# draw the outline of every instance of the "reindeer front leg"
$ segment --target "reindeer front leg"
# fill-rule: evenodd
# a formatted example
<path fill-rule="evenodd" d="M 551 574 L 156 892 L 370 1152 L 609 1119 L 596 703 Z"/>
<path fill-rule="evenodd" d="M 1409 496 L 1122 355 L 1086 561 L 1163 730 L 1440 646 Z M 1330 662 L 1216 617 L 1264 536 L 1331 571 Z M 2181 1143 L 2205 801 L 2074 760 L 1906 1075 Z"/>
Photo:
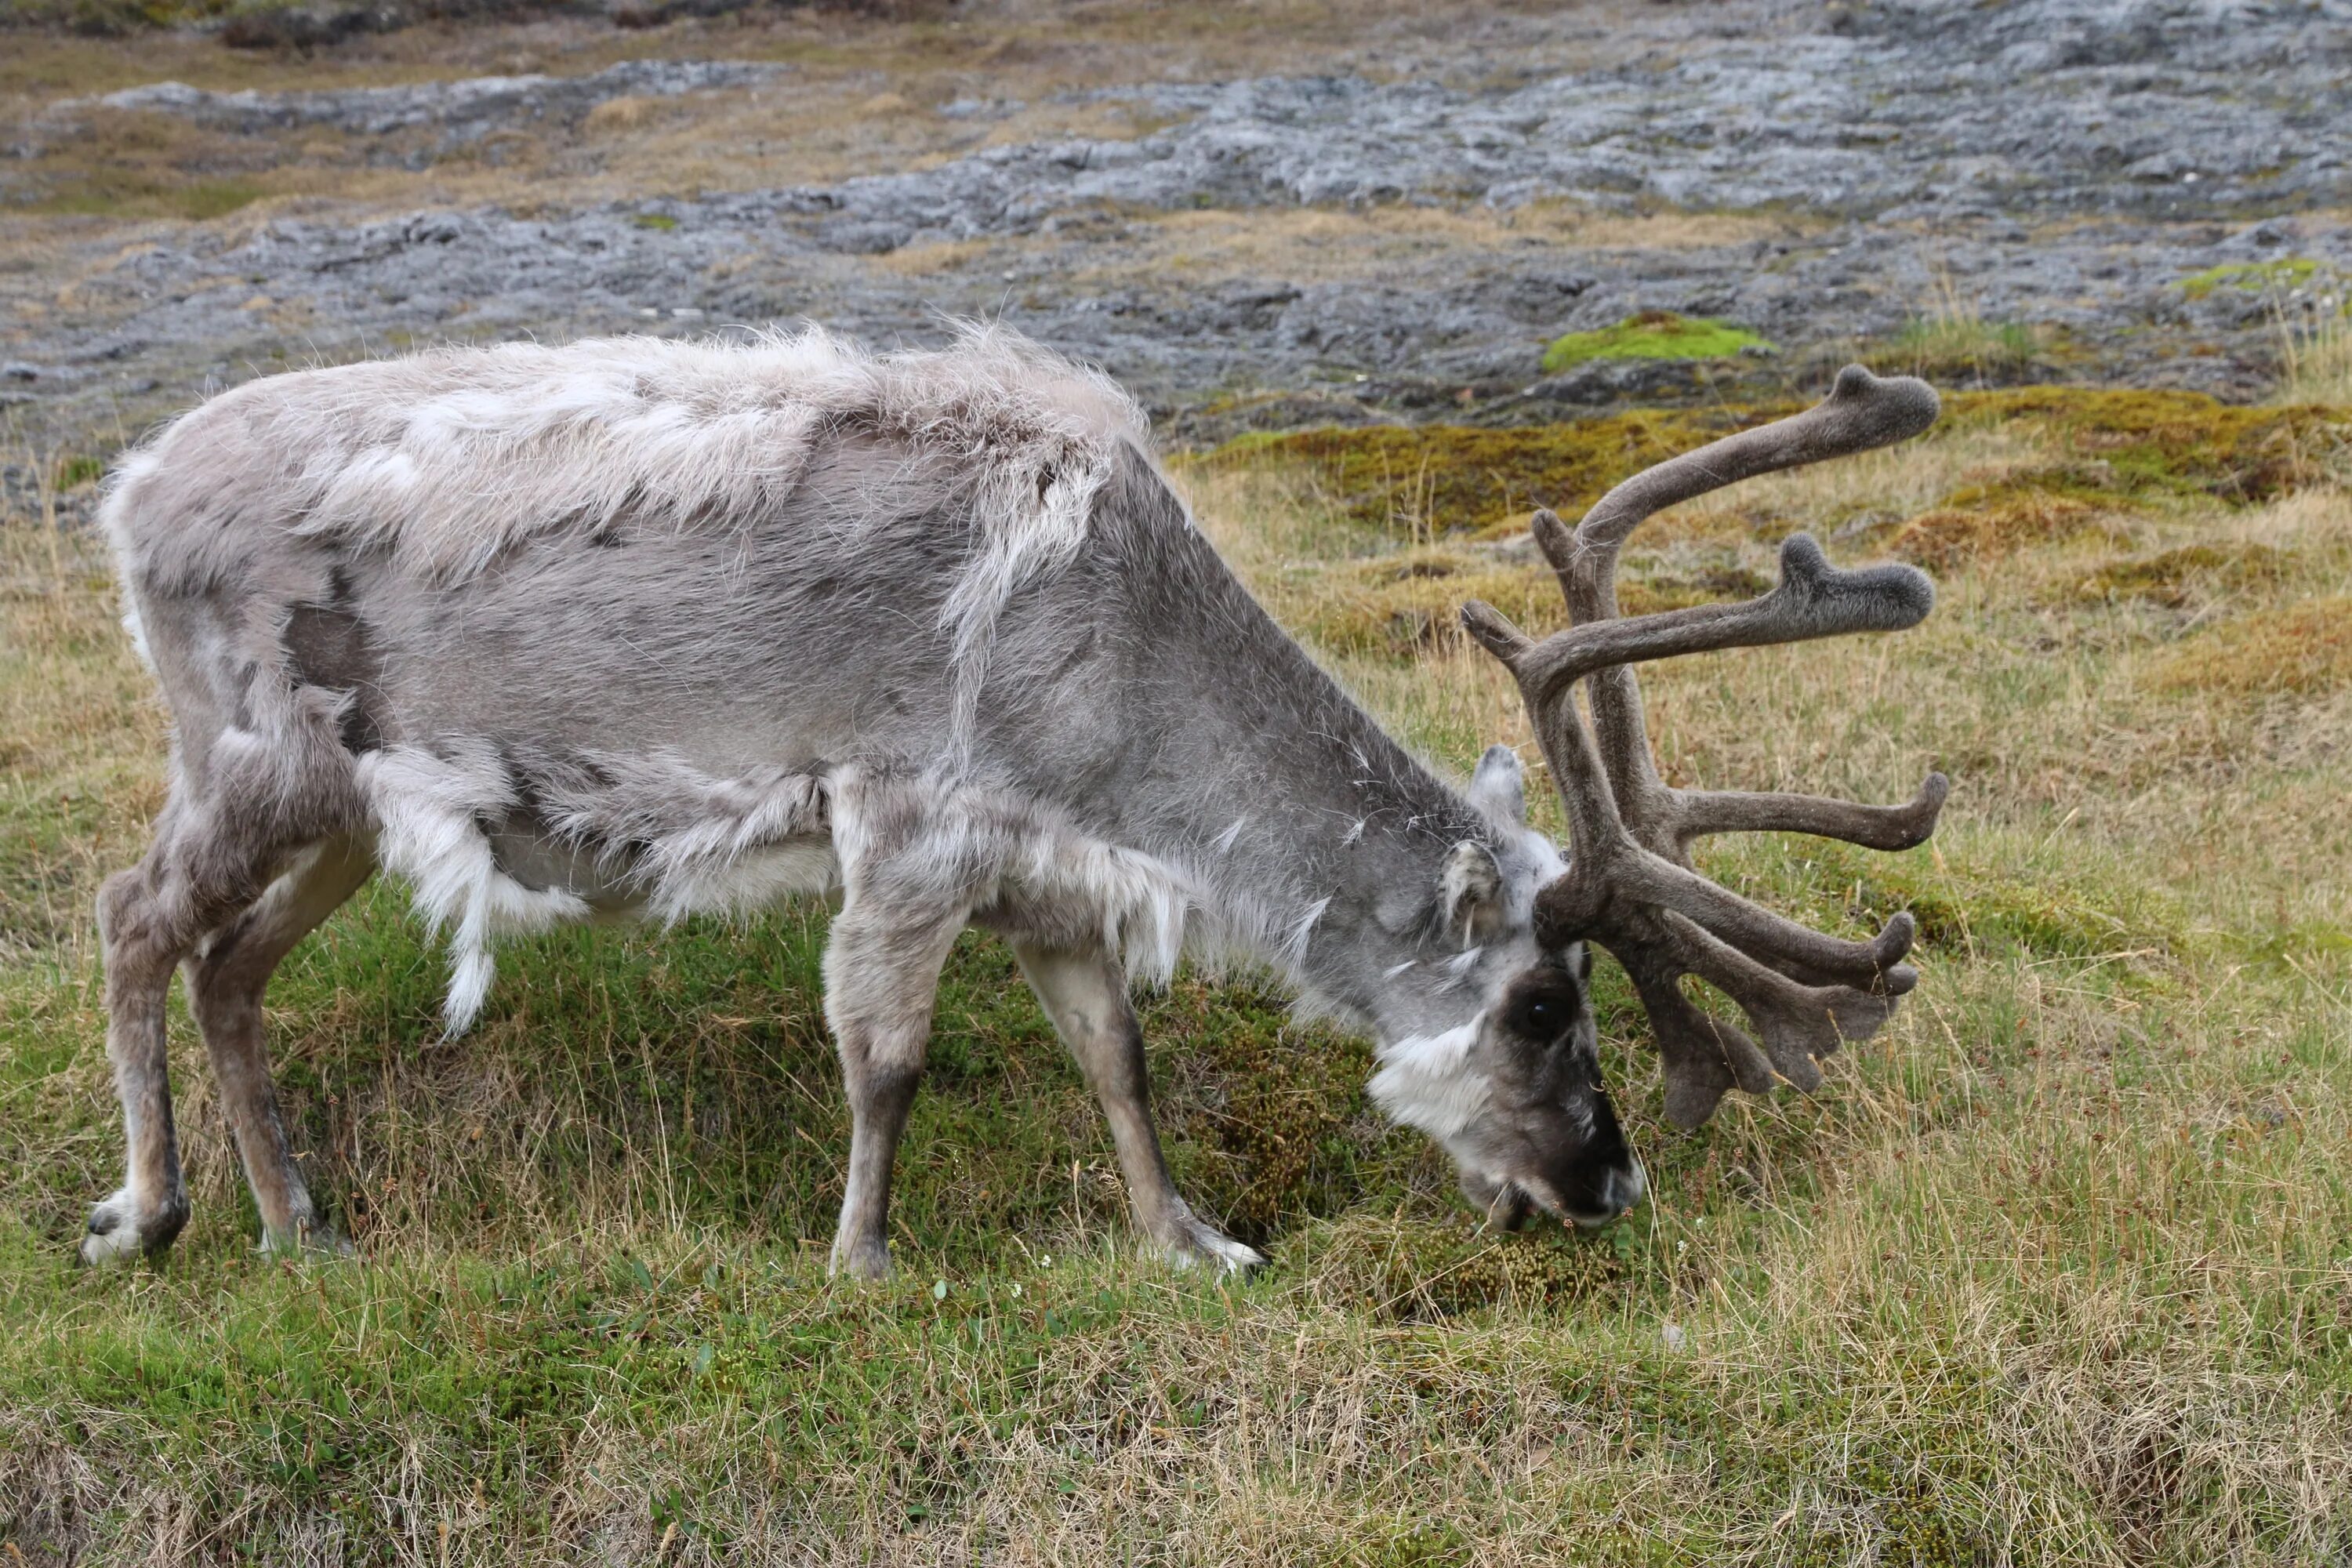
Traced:
<path fill-rule="evenodd" d="M 1265 1258 L 1199 1219 L 1177 1193 L 1165 1163 L 1149 1104 L 1149 1080 L 1140 1026 L 1129 998 L 1125 974 L 1114 957 L 1099 948 L 1072 952 L 1014 940 L 1013 948 L 1031 985 L 1102 1102 L 1129 1191 L 1138 1227 L 1150 1243 L 1179 1267 L 1204 1266 L 1231 1273 L 1261 1265 Z"/>
<path fill-rule="evenodd" d="M 836 1037 L 854 1123 L 848 1176 L 831 1258 L 832 1272 L 878 1280 L 888 1274 L 887 1217 L 893 1164 L 926 1058 L 937 987 L 943 963 L 963 922 L 963 913 L 918 912 L 893 904 L 852 879 L 824 958 L 826 1016 Z"/>

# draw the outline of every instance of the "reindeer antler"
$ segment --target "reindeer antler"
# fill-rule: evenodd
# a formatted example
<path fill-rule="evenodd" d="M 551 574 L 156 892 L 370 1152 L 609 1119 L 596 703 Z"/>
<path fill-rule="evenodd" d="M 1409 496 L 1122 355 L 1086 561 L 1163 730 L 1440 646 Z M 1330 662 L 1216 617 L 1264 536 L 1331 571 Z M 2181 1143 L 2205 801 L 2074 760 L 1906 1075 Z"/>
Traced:
<path fill-rule="evenodd" d="M 1697 875 L 1687 850 L 1694 837 L 1730 831 L 1797 831 L 1890 850 L 1913 847 L 1929 837 L 1949 787 L 1944 774 L 1930 773 L 1912 802 L 1884 807 L 1797 795 L 1678 791 L 1660 781 L 1648 742 L 1633 663 L 1692 652 L 1911 627 L 1934 607 L 1933 582 L 1909 565 L 1837 571 L 1806 533 L 1783 542 L 1779 586 L 1755 600 L 1620 619 L 1613 576 L 1621 544 L 1653 512 L 1748 477 L 1883 446 L 1923 432 L 1940 412 L 1936 393 L 1916 378 L 1882 379 L 1855 365 L 1840 373 L 1830 398 L 1802 414 L 1727 437 L 1643 471 L 1608 491 L 1572 533 L 1549 510 L 1536 513 L 1534 534 L 1562 585 L 1573 626 L 1536 642 L 1481 601 L 1463 605 L 1463 624 L 1517 679 L 1568 812 L 1574 852 L 1570 870 L 1538 895 L 1537 935 L 1549 946 L 1589 938 L 1610 949 L 1631 976 L 1657 1032 L 1671 1119 L 1688 1128 L 1704 1123 L 1729 1086 L 1760 1093 L 1783 1079 L 1809 1091 L 1821 1082 L 1816 1058 L 1873 1034 L 1918 978 L 1904 959 L 1916 933 L 1911 915 L 1898 912 L 1870 942 L 1845 942 L 1781 918 Z M 1746 1014 L 1762 1042 L 1693 1005 L 1679 984 L 1689 973 L 1726 992 Z M 1587 686 L 1593 723 L 1589 730 L 1572 697 L 1579 680 Z"/>

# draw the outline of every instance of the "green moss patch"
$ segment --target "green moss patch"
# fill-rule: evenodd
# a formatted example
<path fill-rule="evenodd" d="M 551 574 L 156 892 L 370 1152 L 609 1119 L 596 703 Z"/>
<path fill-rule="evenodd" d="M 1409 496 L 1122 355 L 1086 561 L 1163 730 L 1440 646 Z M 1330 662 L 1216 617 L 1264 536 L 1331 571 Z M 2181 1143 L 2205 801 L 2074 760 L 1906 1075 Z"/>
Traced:
<path fill-rule="evenodd" d="M 1667 311 L 1645 311 L 1602 330 L 1564 334 L 1549 345 L 1541 364 L 1547 374 L 1558 374 L 1589 361 L 1606 359 L 1702 359 L 1731 356 L 1751 348 L 1769 352 L 1774 346 L 1754 332 L 1717 319 L 1685 317 Z"/>
<path fill-rule="evenodd" d="M 1443 426 L 1313 429 L 1283 436 L 1244 437 L 1220 450 L 1222 455 L 1304 464 L 1346 516 L 1374 528 L 1437 531 L 1481 529 L 1543 505 L 1574 517 L 1615 483 L 1645 467 L 1787 410 L 1773 409 L 1748 417 L 1713 410 L 1637 412 L 1572 423 L 1506 430 Z"/>
<path fill-rule="evenodd" d="M 2249 292 L 2290 289 L 2308 282 L 2318 271 L 2319 264 L 2312 258 L 2296 257 L 2255 262 L 2221 264 L 2180 279 L 2179 285 L 2190 299 L 2203 299 L 2223 287 Z"/>
<path fill-rule="evenodd" d="M 2262 501 L 2324 478 L 2352 439 L 2352 410 L 2325 406 L 2252 407 L 2227 405 L 2203 395 L 2185 392 L 2041 386 L 1948 397 L 1946 419 L 1952 426 L 2015 424 L 2036 427 L 2058 444 L 2080 471 L 2096 472 L 2102 491 L 2145 500 L 2210 497 L 2239 504 Z"/>
<path fill-rule="evenodd" d="M 1306 467 L 1345 516 L 1374 528 L 1424 532 L 1485 530 L 1545 505 L 1572 519 L 1616 483 L 1651 464 L 1793 410 L 1769 405 L 1734 412 L 1719 409 L 1634 411 L 1570 423 L 1500 430 L 1450 426 L 1337 427 L 1240 437 L 1217 451 L 1218 459 L 1297 463 Z M 2352 448 L 2352 409 L 2326 406 L 2238 407 L 2184 392 L 2033 387 L 1948 395 L 1942 429 L 2014 425 L 2058 447 L 2056 461 L 2003 482 L 2003 490 L 1964 489 L 1942 503 L 1947 510 L 1980 510 L 2035 493 L 2080 503 L 2084 512 L 2216 498 L 2236 504 L 2258 502 L 2328 478 Z M 2046 508 L 2041 524 L 2065 521 Z"/>

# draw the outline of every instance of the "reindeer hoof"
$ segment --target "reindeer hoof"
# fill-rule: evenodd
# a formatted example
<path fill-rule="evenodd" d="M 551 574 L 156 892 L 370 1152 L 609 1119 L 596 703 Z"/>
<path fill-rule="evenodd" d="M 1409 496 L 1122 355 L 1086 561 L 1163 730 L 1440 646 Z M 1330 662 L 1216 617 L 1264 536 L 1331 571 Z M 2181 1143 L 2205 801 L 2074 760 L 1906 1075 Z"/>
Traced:
<path fill-rule="evenodd" d="M 119 1190 L 93 1206 L 78 1252 L 81 1263 L 93 1266 L 128 1261 L 141 1255 L 158 1256 L 168 1248 L 186 1222 L 188 1213 L 184 1200 L 165 1204 L 153 1213 L 141 1215 L 133 1194 L 127 1188 Z"/>
<path fill-rule="evenodd" d="M 1180 1215 L 1159 1240 L 1159 1248 L 1171 1265 L 1181 1269 L 1203 1268 L 1225 1275 L 1243 1275 L 1265 1266 L 1267 1260 L 1257 1250 L 1230 1238 L 1188 1213 Z"/>
<path fill-rule="evenodd" d="M 298 1225 L 290 1230 L 274 1232 L 265 1228 L 259 1246 L 262 1252 L 273 1256 L 309 1260 L 344 1258 L 355 1256 L 354 1247 L 337 1229 L 322 1222 L 313 1221 Z"/>
<path fill-rule="evenodd" d="M 847 1244 L 836 1242 L 829 1267 L 829 1274 L 871 1283 L 878 1283 L 887 1279 L 892 1271 L 887 1244 L 877 1237 Z"/>

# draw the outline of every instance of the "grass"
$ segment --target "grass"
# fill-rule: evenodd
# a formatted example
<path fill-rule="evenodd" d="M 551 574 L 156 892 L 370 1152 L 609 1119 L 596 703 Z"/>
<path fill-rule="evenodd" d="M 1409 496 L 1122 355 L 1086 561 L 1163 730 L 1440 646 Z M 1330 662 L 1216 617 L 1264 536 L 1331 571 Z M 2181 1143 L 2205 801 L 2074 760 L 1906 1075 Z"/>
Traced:
<path fill-rule="evenodd" d="M 2042 334 L 2022 321 L 1989 320 L 1947 270 L 1937 269 L 1928 308 L 1908 320 L 1892 341 L 1864 353 L 1875 369 L 1923 376 L 1943 387 L 2002 385 L 2027 379 L 2044 347 Z"/>
<path fill-rule="evenodd" d="M 2097 527 L 2021 528 L 1944 564 L 1937 615 L 1903 637 L 1700 657 L 1644 673 L 1662 765 L 1675 782 L 1900 796 L 1933 763 L 1958 786 L 1935 846 L 1893 858 L 1780 837 L 1705 845 L 1710 872 L 1790 913 L 1850 931 L 1899 906 L 1922 917 L 1925 983 L 1895 1024 L 1811 1099 L 1735 1100 L 1699 1134 L 1669 1132 L 1638 1008 L 1605 962 L 1598 978 L 1607 1068 L 1653 1173 L 1652 1202 L 1600 1237 L 1479 1233 L 1423 1141 L 1382 1129 L 1363 1100 L 1364 1046 L 1288 1016 L 1262 986 L 1185 976 L 1145 1009 L 1171 1156 L 1188 1194 L 1269 1249 L 1274 1268 L 1240 1286 L 1166 1275 L 1131 1257 L 1100 1119 L 998 945 L 959 945 L 898 1187 L 899 1280 L 860 1290 L 822 1278 L 847 1127 L 819 1010 L 823 912 L 793 910 L 750 925 L 572 931 L 509 949 L 490 1016 L 463 1043 L 436 1039 L 441 963 L 392 887 L 374 887 L 296 953 L 270 995 L 271 1037 L 298 1140 L 362 1250 L 339 1265 L 262 1259 L 194 1034 L 176 1016 L 173 1040 L 196 1219 L 165 1266 L 90 1274 L 65 1262 L 85 1205 L 117 1179 L 88 896 L 135 847 L 159 797 L 162 719 L 121 637 L 95 544 L 12 515 L 0 541 L 0 1552 L 28 1561 L 1156 1563 L 2328 1563 L 2352 1545 L 2352 689 L 2311 653 L 2347 623 L 2352 522 L 2329 411 L 2025 390 L 1959 399 L 1937 435 L 1891 453 L 1753 481 L 1657 519 L 1627 552 L 1628 599 L 1740 593 L 1801 521 L 1864 559 L 1932 511 L 2093 506 Z M 1480 574 L 1543 586 L 1510 541 L 1528 493 L 1459 469 L 1508 455 L 1440 437 L 1414 484 L 1496 495 L 1476 527 L 1435 535 L 1333 475 L 1337 441 L 1247 443 L 1180 476 L 1236 568 L 1406 736 L 1456 768 L 1497 738 L 1534 754 L 1514 693 L 1488 659 L 1448 636 L 1353 636 L 1365 595 L 1410 590 L 1434 614 Z M 1696 425 L 1555 432 L 1582 495 Z M 82 485 L 87 468 L 52 453 L 38 471 Z"/>
<path fill-rule="evenodd" d="M 2178 286 L 2191 299 L 2202 299 L 2223 288 L 2259 294 L 2290 290 L 2310 282 L 2319 273 L 2321 263 L 2308 258 L 2284 258 L 2260 262 L 2222 263 L 2181 279 Z"/>
<path fill-rule="evenodd" d="M 1773 346 L 1755 332 L 1712 318 L 1686 318 L 1669 311 L 1644 311 L 1602 330 L 1568 333 L 1551 342 L 1543 356 L 1542 369 L 1552 375 L 1590 361 L 1610 359 L 1703 359 L 1732 356 L 1746 351 L 1771 352 Z"/>
<path fill-rule="evenodd" d="M 2339 294 L 2326 294 L 2305 309 L 2291 311 L 2282 303 L 2277 317 L 2282 376 L 2281 399 L 2295 403 L 2352 403 L 2352 285 Z"/>

